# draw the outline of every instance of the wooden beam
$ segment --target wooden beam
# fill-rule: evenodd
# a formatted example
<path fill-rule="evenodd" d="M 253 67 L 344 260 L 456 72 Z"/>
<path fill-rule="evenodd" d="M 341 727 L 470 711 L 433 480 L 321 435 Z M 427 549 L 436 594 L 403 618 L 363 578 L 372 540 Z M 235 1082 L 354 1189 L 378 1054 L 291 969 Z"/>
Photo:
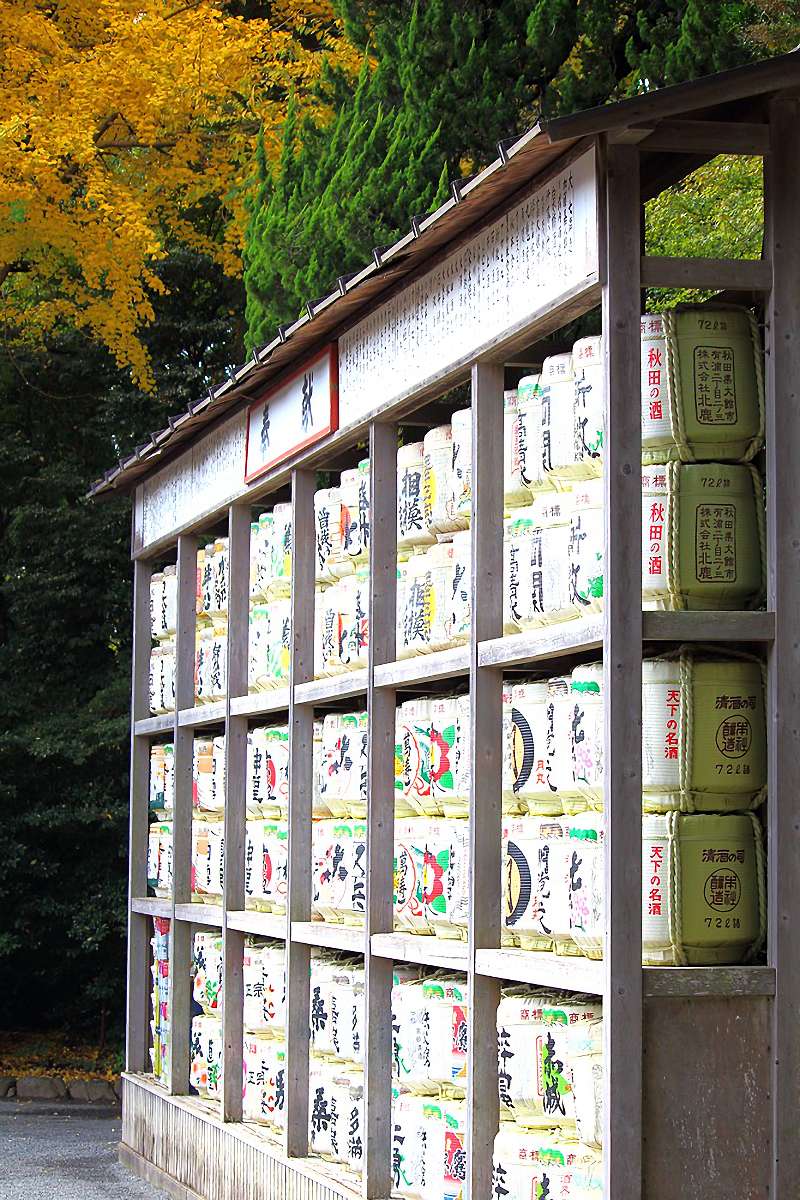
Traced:
<path fill-rule="evenodd" d="M 764 156 L 770 152 L 770 129 L 768 124 L 732 121 L 688 120 L 673 119 L 660 122 L 655 128 L 649 127 L 649 134 L 639 143 L 642 151 L 660 151 L 674 153 L 726 154 Z"/>
<path fill-rule="evenodd" d="M 772 285 L 772 263 L 765 259 L 747 260 L 643 256 L 641 260 L 641 282 L 643 287 L 654 288 L 686 288 L 716 290 L 756 291 L 767 292 Z"/>
<path fill-rule="evenodd" d="M 800 610 L 797 599 L 800 594 L 800 514 L 794 495 L 800 451 L 800 237 L 798 218 L 800 211 L 800 105 L 796 99 L 773 102 L 770 115 L 774 151 L 765 165 L 766 240 L 775 268 L 774 287 L 769 297 L 766 320 L 766 387 L 768 606 L 775 610 L 775 639 L 768 658 L 768 800 L 769 924 L 768 962 L 777 970 L 772 1027 L 773 1198 L 800 1196 L 800 1146 L 792 1113 L 800 1087 L 800 931 L 797 925 L 797 898 L 800 893 Z"/>
<path fill-rule="evenodd" d="M 148 850 L 150 741 L 136 734 L 136 723 L 149 717 L 149 668 L 151 637 L 150 616 L 150 592 L 151 564 L 147 560 L 134 563 L 133 592 L 133 647 L 131 713 L 131 760 L 129 816 L 129 892 L 127 973 L 126 1070 L 138 1072 L 149 1070 L 148 1058 L 151 980 L 149 966 L 151 918 L 133 909 L 132 900 L 147 895 L 147 856 Z"/>
<path fill-rule="evenodd" d="M 603 326 L 606 354 L 604 508 L 605 512 L 605 634 L 604 641 L 605 751 L 605 817 L 604 1063 L 604 1194 L 617 1200 L 642 1200 L 642 1113 L 641 736 L 642 621 L 641 602 L 641 426 L 638 406 L 629 402 L 640 390 L 640 161 L 636 146 L 607 146 L 606 185 L 607 282 L 603 290 Z"/>
<path fill-rule="evenodd" d="M 289 1156 L 305 1157 L 308 1152 L 310 946 L 291 939 L 291 922 L 309 922 L 311 913 L 311 843 L 313 776 L 313 705 L 297 702 L 295 688 L 313 678 L 314 663 L 314 617 L 315 535 L 314 508 L 315 472 L 298 470 L 292 473 L 292 535 L 291 644 L 289 731 L 289 779 L 287 939 L 286 946 L 286 1151 Z"/>
<path fill-rule="evenodd" d="M 392 424 L 372 424 L 370 428 L 370 525 L 369 659 L 367 701 L 369 728 L 368 761 L 367 871 L 365 934 L 365 1013 L 368 1035 L 366 1044 L 364 1113 L 365 1131 L 365 1155 L 361 1194 L 368 1200 L 379 1200 L 390 1195 L 392 1186 L 391 1142 L 392 1010 L 391 1000 L 393 963 L 372 953 L 371 934 L 391 934 L 393 926 L 393 893 L 395 690 L 375 688 L 375 667 L 395 659 L 397 479 L 397 428 Z"/>
<path fill-rule="evenodd" d="M 497 1008 L 500 992 L 500 982 L 476 972 L 476 953 L 499 946 L 501 922 L 502 748 L 502 668 L 479 666 L 479 642 L 502 635 L 503 557 L 503 428 L 504 370 L 501 365 L 477 361 L 472 367 L 472 484 L 470 678 L 470 744 L 471 770 L 469 810 L 470 877 L 468 1007 L 470 1024 L 467 1089 L 468 1130 L 467 1135 L 468 1172 L 466 1193 L 473 1197 L 488 1197 L 491 1192 L 493 1145 L 499 1122 L 497 1070 Z"/>

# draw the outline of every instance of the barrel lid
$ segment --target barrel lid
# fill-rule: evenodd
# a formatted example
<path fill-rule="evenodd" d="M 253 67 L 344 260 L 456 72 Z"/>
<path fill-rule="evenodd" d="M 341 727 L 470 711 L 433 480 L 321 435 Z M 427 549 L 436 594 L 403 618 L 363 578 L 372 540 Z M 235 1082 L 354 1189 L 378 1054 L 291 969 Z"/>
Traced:
<path fill-rule="evenodd" d="M 541 375 L 541 386 L 546 386 L 559 381 L 565 382 L 574 378 L 572 352 L 568 352 L 547 357 L 543 363 Z"/>

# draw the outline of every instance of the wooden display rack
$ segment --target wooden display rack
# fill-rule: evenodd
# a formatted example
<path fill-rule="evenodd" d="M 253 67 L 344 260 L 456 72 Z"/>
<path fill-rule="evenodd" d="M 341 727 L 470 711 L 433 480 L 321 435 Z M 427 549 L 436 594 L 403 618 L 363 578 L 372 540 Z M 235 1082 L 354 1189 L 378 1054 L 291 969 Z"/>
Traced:
<path fill-rule="evenodd" d="M 496 1008 L 502 980 L 602 994 L 605 1043 L 605 1196 L 614 1200 L 665 1200 L 685 1196 L 797 1199 L 800 1189 L 796 1105 L 800 1087 L 800 929 L 794 909 L 800 890 L 800 511 L 794 490 L 800 458 L 800 53 L 542 124 L 500 149 L 500 157 L 469 183 L 454 183 L 452 199 L 318 302 L 239 371 L 94 485 L 94 493 L 133 490 L 135 575 L 128 1015 L 122 1158 L 175 1196 L 234 1197 L 352 1197 L 354 1187 L 329 1164 L 307 1157 L 310 949 L 322 945 L 363 953 L 366 973 L 366 1143 L 362 1195 L 369 1200 L 390 1196 L 391 960 L 407 960 L 466 971 L 469 989 L 468 1196 L 488 1200 L 497 1122 Z M 769 928 L 767 965 L 723 968 L 641 968 L 641 668 L 643 643 L 708 641 L 762 644 L 768 659 L 769 803 Z M 730 298 L 765 306 L 768 575 L 768 612 L 641 612 L 640 320 L 642 288 L 686 285 L 730 293 Z M 501 949 L 501 689 L 503 669 L 555 661 L 600 650 L 605 664 L 606 860 L 607 932 L 602 963 Z M 605 612 L 603 618 L 502 637 L 503 365 L 601 303 L 608 385 L 605 418 Z M 471 697 L 471 913 L 467 943 L 412 938 L 392 932 L 393 756 L 397 692 L 468 677 Z M 435 398 L 469 380 L 473 418 L 472 632 L 468 647 L 396 663 L 394 637 L 397 425 L 441 421 Z M 314 713 L 349 698 L 369 711 L 368 885 L 364 931 L 311 923 L 312 726 Z M 315 471 L 340 467 L 369 442 L 372 524 L 368 670 L 313 681 Z M 719 152 L 764 155 L 767 199 L 764 254 L 758 261 L 651 258 L 642 255 L 642 203 Z M 242 1123 L 242 951 L 247 932 L 284 939 L 287 947 L 287 1139 L 282 1147 Z M 287 712 L 290 729 L 289 894 L 287 919 L 244 910 L 245 742 L 249 721 Z M 247 696 L 248 579 L 251 512 L 292 490 L 294 548 L 291 685 L 282 691 Z M 335 341 L 339 360 L 339 427 L 245 484 L 245 407 Z M 224 940 L 224 1086 L 221 1119 L 188 1093 L 191 937 L 196 925 L 221 929 Z M 195 730 L 209 725 L 227 734 L 224 904 L 191 904 L 190 873 L 192 744 Z M 226 521 L 230 554 L 228 696 L 221 705 L 193 707 L 197 535 Z M 149 582 L 153 563 L 178 557 L 177 714 L 148 716 Z M 175 743 L 174 898 L 147 899 L 148 768 L 151 740 L 168 733 Z M 148 1078 L 149 943 L 152 914 L 172 916 L 171 1069 L 168 1092 Z M 576 232 L 556 270 L 536 241 L 535 220 L 568 186 Z"/>

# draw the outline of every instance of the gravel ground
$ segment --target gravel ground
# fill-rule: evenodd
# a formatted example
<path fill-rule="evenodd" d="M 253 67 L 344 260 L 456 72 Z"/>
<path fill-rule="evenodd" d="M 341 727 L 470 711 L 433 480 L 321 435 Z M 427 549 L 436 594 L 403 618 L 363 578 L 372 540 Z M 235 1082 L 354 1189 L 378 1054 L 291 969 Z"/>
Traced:
<path fill-rule="evenodd" d="M 135 1177 L 117 1163 L 117 1151 L 121 1126 L 119 1118 L 72 1114 L 51 1115 L 26 1107 L 23 1103 L 3 1102 L 0 1106 L 0 1200 L 151 1200 L 167 1200 L 166 1193 Z"/>

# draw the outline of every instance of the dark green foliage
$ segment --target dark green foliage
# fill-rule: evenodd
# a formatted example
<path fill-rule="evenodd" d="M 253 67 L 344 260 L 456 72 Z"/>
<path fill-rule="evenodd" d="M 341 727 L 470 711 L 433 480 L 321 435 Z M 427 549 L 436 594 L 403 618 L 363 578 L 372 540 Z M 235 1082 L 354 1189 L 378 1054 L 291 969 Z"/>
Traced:
<path fill-rule="evenodd" d="M 348 34 L 374 58 L 352 89 L 340 73 L 328 73 L 321 89 L 335 117 L 323 127 L 289 112 L 280 165 L 272 171 L 260 155 L 260 189 L 252 210 L 246 257 L 248 346 L 260 346 L 276 334 L 278 323 L 296 318 L 304 303 L 328 292 L 338 275 L 364 266 L 374 246 L 390 242 L 409 228 L 411 216 L 428 211 L 448 195 L 448 180 L 475 170 L 495 157 L 497 142 L 532 125 L 538 115 L 572 111 L 744 62 L 755 55 L 754 42 L 744 38 L 743 26 L 754 18 L 756 6 L 736 0 L 591 0 L 501 0 L 493 5 L 473 0 L 390 0 L 377 6 L 358 0 L 339 0 Z"/>
<path fill-rule="evenodd" d="M 93 503 L 84 498 L 90 482 L 182 406 L 240 355 L 230 316 L 241 304 L 240 290 L 188 252 L 164 262 L 163 275 L 173 293 L 159 300 L 158 324 L 150 332 L 150 348 L 156 367 L 158 399 L 136 392 L 105 354 L 74 333 L 65 335 L 41 353 L 0 347 L 0 857 L 0 1028 L 99 1024 L 103 1007 L 118 1024 L 123 1010 L 130 683 L 130 505 L 125 499 Z"/>

